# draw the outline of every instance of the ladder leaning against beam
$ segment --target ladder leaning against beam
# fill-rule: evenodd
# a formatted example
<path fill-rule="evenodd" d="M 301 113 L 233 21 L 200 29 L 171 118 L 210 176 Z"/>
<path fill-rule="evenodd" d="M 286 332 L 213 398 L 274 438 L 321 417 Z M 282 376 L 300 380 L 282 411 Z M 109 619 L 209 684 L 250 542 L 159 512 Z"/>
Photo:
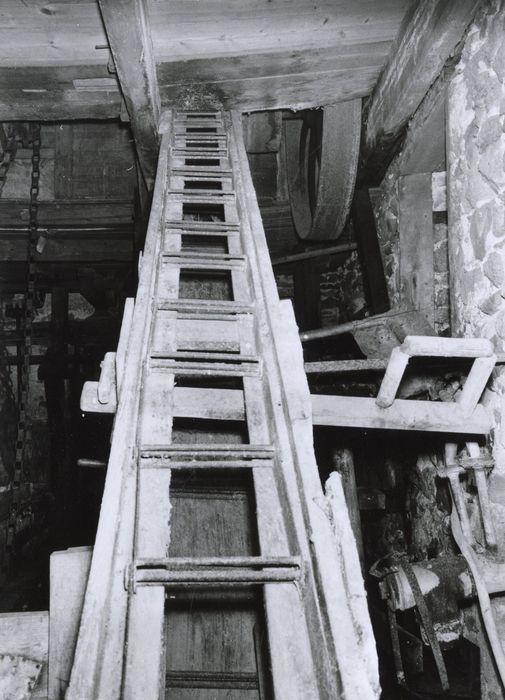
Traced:
<path fill-rule="evenodd" d="M 165 687 L 165 612 L 171 600 L 166 591 L 207 587 L 223 590 L 238 586 L 258 586 L 263 593 L 273 696 L 279 700 L 377 698 L 378 686 L 375 646 L 369 622 L 359 562 L 338 477 L 332 477 L 330 488 L 323 494 L 313 450 L 310 399 L 291 303 L 279 301 L 243 142 L 240 115 L 217 113 L 170 113 L 163 134 L 151 214 L 134 309 L 128 303 L 117 355 L 114 394 L 117 409 L 100 518 L 67 698 L 71 700 L 127 698 L 149 700 L 172 695 Z M 252 557 L 170 557 L 170 475 L 183 470 L 247 470 L 252 474 L 259 549 Z M 220 421 L 241 416 L 248 430 L 245 444 L 208 443 L 185 444 L 172 442 L 174 418 L 202 417 Z M 187 293 L 186 280 L 197 273 L 226 281 L 229 294 L 211 292 L 212 286 L 201 285 L 199 294 Z M 230 379 L 240 384 L 241 392 L 225 388 Z M 101 402 L 108 399 L 102 388 Z"/>

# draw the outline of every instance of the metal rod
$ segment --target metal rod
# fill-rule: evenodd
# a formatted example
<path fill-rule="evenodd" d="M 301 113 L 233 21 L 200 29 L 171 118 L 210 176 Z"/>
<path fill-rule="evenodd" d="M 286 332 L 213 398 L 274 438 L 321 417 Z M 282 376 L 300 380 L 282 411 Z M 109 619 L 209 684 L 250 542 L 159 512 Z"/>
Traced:
<path fill-rule="evenodd" d="M 314 250 L 309 250 L 294 254 L 272 259 L 272 265 L 277 266 L 303 260 L 317 258 L 326 255 L 333 255 L 341 253 L 351 252 L 357 249 L 357 243 L 349 243 L 347 244 L 342 244 Z"/>
<path fill-rule="evenodd" d="M 405 310 L 391 312 L 341 324 L 330 325 L 326 327 L 307 331 L 300 333 L 300 338 L 302 342 L 323 338 L 340 335 L 351 332 L 355 330 L 373 327 L 379 324 L 395 317 L 400 316 L 405 314 Z"/>
<path fill-rule="evenodd" d="M 137 569 L 156 568 L 163 568 L 167 570 L 174 570 L 208 567 L 226 567 L 231 568 L 252 567 L 256 566 L 269 568 L 282 567 L 300 568 L 301 562 L 299 557 L 288 557 L 236 556 L 234 557 L 178 557 L 163 559 L 137 559 L 136 562 Z"/>
<path fill-rule="evenodd" d="M 135 585 L 144 585 L 184 586 L 193 585 L 217 585 L 221 586 L 250 585 L 261 585 L 267 583 L 278 583 L 293 582 L 299 578 L 299 572 L 291 568 L 281 568 L 263 571 L 254 571 L 237 568 L 238 569 L 220 569 L 168 571 L 164 569 L 137 570 Z"/>

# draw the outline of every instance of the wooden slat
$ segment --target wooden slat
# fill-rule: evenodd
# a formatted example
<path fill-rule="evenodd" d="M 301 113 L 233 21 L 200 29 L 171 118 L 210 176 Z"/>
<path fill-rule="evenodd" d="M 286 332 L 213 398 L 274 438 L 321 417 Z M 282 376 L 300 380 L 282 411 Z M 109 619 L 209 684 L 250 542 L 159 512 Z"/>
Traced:
<path fill-rule="evenodd" d="M 214 389 L 176 386 L 174 393 L 174 417 L 181 417 L 237 421 L 245 419 L 244 397 L 242 390 L 226 389 Z"/>
<path fill-rule="evenodd" d="M 483 406 L 478 405 L 471 415 L 467 415 L 459 405 L 427 401 L 395 400 L 392 406 L 385 408 L 378 407 L 374 398 L 322 395 L 312 394 L 313 425 L 321 425 L 345 427 L 424 431 L 448 433 L 487 434 L 490 429 L 490 420 Z"/>
<path fill-rule="evenodd" d="M 402 304 L 419 310 L 430 324 L 434 326 L 434 277 L 433 254 L 434 247 L 433 234 L 431 173 L 403 176 L 400 181 L 399 213 L 400 229 L 400 292 Z"/>
<path fill-rule="evenodd" d="M 158 87 L 153 58 L 149 24 L 146 5 L 146 0 L 99 0 L 101 11 L 125 101 L 130 118 L 140 164 L 148 189 L 153 187 L 159 145 L 158 126 L 160 111 Z"/>
<path fill-rule="evenodd" d="M 122 199 L 91 199 L 86 201 L 79 200 L 75 201 L 61 200 L 39 202 L 38 215 L 38 220 L 41 227 L 56 227 L 66 225 L 73 227 L 89 225 L 113 225 L 124 224 L 133 225 L 133 202 Z M 0 200 L 0 219 L 2 227 L 12 227 L 27 226 L 28 218 L 28 202 L 24 200 Z"/>
<path fill-rule="evenodd" d="M 240 56 L 292 50 L 297 53 L 293 57 L 300 61 L 307 52 L 324 47 L 347 46 L 391 41 L 395 36 L 407 5 L 406 0 L 384 0 L 379 4 L 371 0 L 363 0 L 359 3 L 348 0 L 283 0 L 273 3 L 256 0 L 246 3 L 237 3 L 232 0 L 208 0 L 204 3 L 194 0 L 178 0 L 168 5 L 162 2 L 150 2 L 154 54 L 158 63 L 179 60 L 187 61 L 195 57 Z"/>
<path fill-rule="evenodd" d="M 92 553 L 92 547 L 78 547 L 52 553 L 50 559 L 50 604 L 49 637 L 49 682 L 48 695 L 51 700 L 63 697 L 69 682 L 82 609 Z"/>
<path fill-rule="evenodd" d="M 384 312 L 389 309 L 389 298 L 382 260 L 382 256 L 378 238 L 376 222 L 368 188 L 360 188 L 355 191 L 351 211 L 352 220 L 362 269 L 368 307 L 372 315 Z"/>
<path fill-rule="evenodd" d="M 461 0 L 457 2 L 450 0 L 422 0 L 417 3 L 412 3 L 405 17 L 397 39 L 392 47 L 389 60 L 375 88 L 366 111 L 366 122 L 364 157 L 364 177 L 368 184 L 379 184 L 392 158 L 406 124 L 419 106 L 466 30 L 480 4 L 480 0 Z"/>
<path fill-rule="evenodd" d="M 162 143 L 161 157 L 158 163 L 158 182 L 155 190 L 133 318 L 129 349 L 116 425 L 113 436 L 100 517 L 71 679 L 66 700 L 81 700 L 86 697 L 119 697 L 121 685 L 127 606 L 127 593 L 124 587 L 123 573 L 131 558 L 134 529 L 136 480 L 132 467 L 137 441 L 137 426 L 141 388 L 141 369 L 139 360 L 146 352 L 152 315 L 151 301 L 154 295 L 156 271 L 154 265 L 161 248 L 162 227 L 161 219 L 165 201 L 165 185 L 167 173 L 169 135 L 164 135 Z"/>

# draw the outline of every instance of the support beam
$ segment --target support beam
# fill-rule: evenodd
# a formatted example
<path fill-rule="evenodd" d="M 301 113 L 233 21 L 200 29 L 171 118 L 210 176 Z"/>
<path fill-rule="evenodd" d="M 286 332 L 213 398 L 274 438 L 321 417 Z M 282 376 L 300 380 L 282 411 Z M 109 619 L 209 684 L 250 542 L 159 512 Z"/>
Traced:
<path fill-rule="evenodd" d="M 118 76 L 130 119 L 140 165 L 148 190 L 152 189 L 154 178 L 159 145 L 158 126 L 160 110 L 159 93 L 145 0 L 99 0 L 100 7 Z"/>
<path fill-rule="evenodd" d="M 365 124 L 362 180 L 371 185 L 379 184 L 401 140 L 407 123 L 420 105 L 429 89 L 440 73 L 444 65 L 462 39 L 480 4 L 480 0 L 422 0 L 412 5 L 404 20 L 396 41 L 393 45 L 388 62 L 365 109 Z"/>

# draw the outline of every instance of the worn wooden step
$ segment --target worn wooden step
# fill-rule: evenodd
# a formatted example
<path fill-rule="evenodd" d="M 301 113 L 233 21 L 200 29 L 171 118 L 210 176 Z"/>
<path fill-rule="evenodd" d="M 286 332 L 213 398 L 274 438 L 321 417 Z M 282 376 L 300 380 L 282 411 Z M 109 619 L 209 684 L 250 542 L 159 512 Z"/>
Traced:
<path fill-rule="evenodd" d="M 231 445 L 201 444 L 195 445 L 185 445 L 181 444 L 169 445 L 142 445 L 140 452 L 140 467 L 145 468 L 194 469 L 234 469 L 273 468 L 275 453 L 273 446 L 249 445 Z"/>

